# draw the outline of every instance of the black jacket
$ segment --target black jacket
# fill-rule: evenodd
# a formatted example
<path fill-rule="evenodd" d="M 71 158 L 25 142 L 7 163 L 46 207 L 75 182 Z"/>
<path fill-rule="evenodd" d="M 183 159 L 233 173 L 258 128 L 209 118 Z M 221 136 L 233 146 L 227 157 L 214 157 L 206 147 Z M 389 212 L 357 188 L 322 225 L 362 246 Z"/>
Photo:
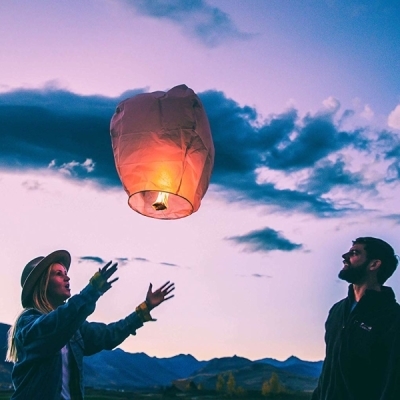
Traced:
<path fill-rule="evenodd" d="M 316 389 L 311 400 L 400 400 L 400 306 L 396 302 L 394 293 L 390 287 L 382 287 L 382 291 L 367 290 L 352 312 L 351 307 L 354 302 L 353 286 L 349 285 L 348 297 L 335 304 L 330 311 L 325 326 L 326 355 L 321 375 Z"/>

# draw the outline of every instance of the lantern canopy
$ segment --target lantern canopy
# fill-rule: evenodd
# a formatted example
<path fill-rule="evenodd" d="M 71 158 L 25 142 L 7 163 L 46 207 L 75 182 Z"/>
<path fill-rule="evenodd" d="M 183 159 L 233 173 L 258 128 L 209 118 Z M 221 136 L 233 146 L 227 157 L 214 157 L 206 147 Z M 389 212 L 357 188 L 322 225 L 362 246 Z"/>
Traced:
<path fill-rule="evenodd" d="M 179 85 L 166 92 L 160 91 L 140 94 L 122 101 L 117 107 L 111 121 L 111 137 L 116 168 L 124 188 L 129 197 L 128 203 L 131 208 L 143 215 L 159 219 L 176 219 L 188 216 L 199 209 L 201 200 L 207 191 L 214 162 L 214 147 L 208 120 L 201 101 L 193 90 L 184 85 Z"/>

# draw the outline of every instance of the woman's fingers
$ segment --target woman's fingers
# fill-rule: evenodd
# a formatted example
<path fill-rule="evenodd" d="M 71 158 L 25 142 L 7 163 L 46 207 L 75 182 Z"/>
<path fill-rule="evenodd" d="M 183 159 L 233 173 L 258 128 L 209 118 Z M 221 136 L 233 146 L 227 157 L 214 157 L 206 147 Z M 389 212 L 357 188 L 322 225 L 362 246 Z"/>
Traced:
<path fill-rule="evenodd" d="M 171 282 L 169 281 L 168 281 L 162 285 L 158 290 L 162 290 Z M 173 285 L 172 283 L 171 285 Z"/>
<path fill-rule="evenodd" d="M 116 277 L 116 278 L 108 282 L 109 285 L 113 284 L 113 283 L 119 279 L 119 277 Z"/>
<path fill-rule="evenodd" d="M 109 261 L 103 268 L 99 269 L 99 272 L 104 273 L 110 265 L 111 265 L 112 261 Z"/>
<path fill-rule="evenodd" d="M 175 290 L 175 288 L 173 285 L 163 290 L 164 296 L 169 294 L 170 293 L 174 290 Z"/>
<path fill-rule="evenodd" d="M 110 261 L 102 268 L 100 272 L 101 272 L 102 276 L 106 279 L 110 278 L 116 271 L 117 269 L 118 263 L 110 264 L 113 262 L 111 261 Z M 110 266 L 111 265 L 111 268 Z"/>
<path fill-rule="evenodd" d="M 170 281 L 168 281 L 155 291 L 156 292 L 163 292 L 167 294 L 171 291 L 174 290 L 174 283 L 170 283 Z"/>
<path fill-rule="evenodd" d="M 162 295 L 163 296 L 163 300 L 167 300 L 175 296 L 173 295 L 167 297 L 171 292 L 175 290 L 175 288 L 174 283 L 170 283 L 170 281 L 167 282 L 154 292 L 154 293 L 158 293 Z"/>

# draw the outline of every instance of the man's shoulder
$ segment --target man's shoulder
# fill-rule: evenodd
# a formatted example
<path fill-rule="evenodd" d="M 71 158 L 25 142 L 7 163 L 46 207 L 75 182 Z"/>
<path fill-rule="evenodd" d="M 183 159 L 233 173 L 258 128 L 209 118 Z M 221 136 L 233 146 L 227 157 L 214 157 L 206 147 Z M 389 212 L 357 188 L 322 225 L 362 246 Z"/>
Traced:
<path fill-rule="evenodd" d="M 400 304 L 396 301 L 395 301 L 392 307 L 393 313 L 396 317 L 396 319 L 400 321 Z"/>
<path fill-rule="evenodd" d="M 386 295 L 384 304 L 384 308 L 388 309 L 390 313 L 395 315 L 396 317 L 400 317 L 400 304 L 397 302 L 395 293 L 393 289 L 391 287 L 387 286 L 383 286 L 382 289 L 383 291 Z"/>
<path fill-rule="evenodd" d="M 347 298 L 344 298 L 334 304 L 333 305 L 330 309 L 329 312 L 329 314 L 335 313 L 341 311 L 345 305 L 348 300 Z"/>

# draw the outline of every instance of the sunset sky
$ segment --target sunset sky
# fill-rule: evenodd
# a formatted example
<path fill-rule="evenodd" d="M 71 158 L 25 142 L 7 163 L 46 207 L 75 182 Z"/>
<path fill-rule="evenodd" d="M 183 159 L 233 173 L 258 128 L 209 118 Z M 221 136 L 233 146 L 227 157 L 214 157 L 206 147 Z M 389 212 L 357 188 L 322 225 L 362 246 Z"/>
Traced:
<path fill-rule="evenodd" d="M 358 236 L 376 236 L 388 241 L 400 253 L 400 2 L 392 1 L 301 0 L 68 0 L 6 0 L 0 2 L 0 212 L 1 296 L 0 322 L 11 324 L 20 310 L 20 272 L 30 259 L 64 248 L 74 257 L 70 271 L 72 292 L 79 293 L 97 269 L 109 260 L 119 261 L 118 281 L 99 301 L 96 311 L 88 320 L 109 322 L 122 318 L 144 300 L 150 281 L 156 288 L 168 280 L 176 282 L 175 298 L 151 312 L 158 322 L 148 323 L 119 347 L 125 350 L 164 358 L 188 352 L 200 360 L 236 355 L 254 360 L 267 357 L 283 360 L 292 355 L 308 360 L 324 359 L 324 323 L 330 306 L 347 294 L 347 284 L 336 277 L 342 265 L 341 256 Z M 114 165 L 108 124 L 119 101 L 143 92 L 164 91 L 184 83 L 198 94 L 208 114 L 216 152 L 210 187 L 198 212 L 184 219 L 169 221 L 149 219 L 131 210 Z M 400 271 L 387 282 L 400 297 Z"/>

